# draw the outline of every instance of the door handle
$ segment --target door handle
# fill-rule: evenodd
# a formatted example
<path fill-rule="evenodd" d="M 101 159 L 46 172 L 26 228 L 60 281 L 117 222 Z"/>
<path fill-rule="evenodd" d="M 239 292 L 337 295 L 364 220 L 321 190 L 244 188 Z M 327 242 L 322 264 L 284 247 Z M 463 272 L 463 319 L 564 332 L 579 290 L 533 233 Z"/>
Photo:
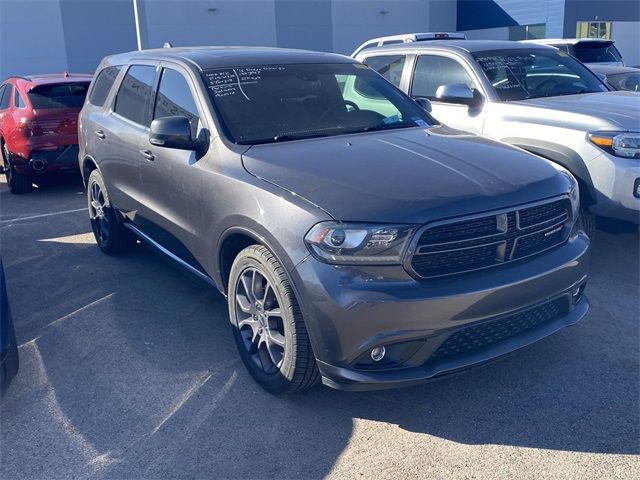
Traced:
<path fill-rule="evenodd" d="M 154 155 L 151 151 L 147 150 L 140 150 L 140 154 L 147 160 L 149 161 L 153 161 L 155 160 L 155 156 Z"/>
<path fill-rule="evenodd" d="M 103 131 L 99 130 L 98 130 L 93 133 L 97 136 L 97 137 L 101 139 L 105 139 L 106 137 L 106 136 Z"/>

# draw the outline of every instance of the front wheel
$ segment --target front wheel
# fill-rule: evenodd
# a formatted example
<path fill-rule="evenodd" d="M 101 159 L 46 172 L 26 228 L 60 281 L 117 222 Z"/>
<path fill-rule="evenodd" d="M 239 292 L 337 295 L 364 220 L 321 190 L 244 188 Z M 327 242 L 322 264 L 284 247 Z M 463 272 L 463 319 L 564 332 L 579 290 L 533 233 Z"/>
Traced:
<path fill-rule="evenodd" d="M 581 223 L 583 231 L 584 231 L 592 242 L 595 239 L 596 233 L 596 220 L 594 215 L 590 211 L 587 206 L 581 205 L 579 212 L 579 220 Z"/>
<path fill-rule="evenodd" d="M 238 254 L 231 268 L 229 283 L 228 308 L 237 347 L 244 364 L 254 379 L 266 390 L 274 394 L 290 393 L 306 389 L 316 384 L 320 378 L 306 329 L 305 324 L 289 280 L 282 266 L 268 249 L 260 245 L 254 245 L 246 248 Z"/>
<path fill-rule="evenodd" d="M 88 207 L 91 225 L 97 245 L 103 252 L 111 255 L 124 252 L 132 249 L 136 244 L 137 240 L 134 235 L 119 222 L 115 211 L 111 204 L 102 176 L 98 170 L 93 170 L 89 176 L 87 184 L 87 193 Z"/>

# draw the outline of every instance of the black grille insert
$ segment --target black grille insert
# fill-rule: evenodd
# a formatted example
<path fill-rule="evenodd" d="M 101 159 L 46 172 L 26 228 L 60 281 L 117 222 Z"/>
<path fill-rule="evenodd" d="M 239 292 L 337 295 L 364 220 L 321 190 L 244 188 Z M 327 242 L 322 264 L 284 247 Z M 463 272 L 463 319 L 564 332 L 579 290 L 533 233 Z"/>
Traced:
<path fill-rule="evenodd" d="M 494 266 L 536 254 L 564 243 L 569 236 L 571 204 L 567 198 L 504 212 L 490 214 L 465 220 L 456 220 L 424 229 L 420 234 L 411 262 L 412 270 L 422 278 L 428 278 L 456 274 Z"/>
<path fill-rule="evenodd" d="M 549 302 L 509 316 L 464 328 L 453 333 L 446 339 L 434 353 L 432 357 L 438 358 L 461 354 L 492 345 L 557 318 L 565 312 L 567 303 L 565 298 L 561 297 Z"/>

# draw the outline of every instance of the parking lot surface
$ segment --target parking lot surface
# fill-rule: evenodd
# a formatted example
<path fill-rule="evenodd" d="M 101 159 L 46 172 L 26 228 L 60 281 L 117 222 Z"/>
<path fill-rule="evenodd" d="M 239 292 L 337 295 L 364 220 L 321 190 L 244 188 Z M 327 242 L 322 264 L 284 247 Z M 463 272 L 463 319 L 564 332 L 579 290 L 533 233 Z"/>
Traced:
<path fill-rule="evenodd" d="M 99 252 L 91 235 L 81 184 L 72 182 L 40 188 L 29 195 L 12 196 L 0 182 L 0 240 L 20 354 L 20 371 L 1 399 L 1 478 L 103 478 L 143 479 L 178 478 L 521 478 L 638 478 L 640 445 L 639 332 L 639 239 L 637 231 L 599 232 L 593 250 L 592 276 L 587 291 L 593 308 L 582 322 L 500 361 L 448 379 L 406 389 L 361 393 L 343 393 L 320 387 L 302 395 L 279 398 L 262 391 L 251 379 L 236 353 L 222 295 L 190 278 L 143 246 L 126 255 L 110 257 Z"/>

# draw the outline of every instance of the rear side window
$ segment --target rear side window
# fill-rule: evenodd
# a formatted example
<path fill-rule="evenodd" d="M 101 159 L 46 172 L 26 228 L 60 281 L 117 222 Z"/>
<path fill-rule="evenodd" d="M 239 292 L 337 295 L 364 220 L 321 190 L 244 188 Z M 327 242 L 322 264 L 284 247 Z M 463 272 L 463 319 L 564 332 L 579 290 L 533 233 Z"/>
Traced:
<path fill-rule="evenodd" d="M 9 108 L 10 98 L 12 90 L 12 89 L 11 85 L 7 84 L 0 88 L 0 110 L 8 109 Z"/>
<path fill-rule="evenodd" d="M 382 76 L 388 81 L 397 87 L 399 87 L 401 80 L 406 57 L 403 55 L 387 55 L 385 56 L 375 56 L 365 59 L 364 63 Z M 370 84 L 358 78 L 355 83 L 354 87 L 357 92 L 362 95 L 371 98 L 376 98 L 380 96 L 376 91 L 372 90 L 369 86 Z"/>
<path fill-rule="evenodd" d="M 111 66 L 101 70 L 96 79 L 89 95 L 89 101 L 92 105 L 99 106 L 103 105 L 121 69 L 121 66 Z"/>
<path fill-rule="evenodd" d="M 140 125 L 149 126 L 148 112 L 152 97 L 153 84 L 155 79 L 156 67 L 145 65 L 133 65 L 129 69 L 123 79 L 117 94 L 115 102 L 114 112 Z"/>
<path fill-rule="evenodd" d="M 24 108 L 27 106 L 26 105 L 22 96 L 18 90 L 17 91 L 17 87 L 14 91 L 14 106 L 17 108 Z"/>
<path fill-rule="evenodd" d="M 188 84 L 183 75 L 176 71 L 171 69 L 165 68 L 162 73 L 154 110 L 154 119 L 170 116 L 186 116 L 190 121 L 192 133 L 192 137 L 196 139 L 199 122 L 199 114 L 192 94 Z"/>
<path fill-rule="evenodd" d="M 465 84 L 471 89 L 476 88 L 472 79 L 463 66 L 455 60 L 447 57 L 428 55 L 422 55 L 417 60 L 412 84 L 411 93 L 412 97 L 426 97 L 430 99 L 435 99 L 437 88 L 443 85 L 458 84 Z"/>
<path fill-rule="evenodd" d="M 79 82 L 77 83 L 69 83 L 40 85 L 30 90 L 27 94 L 33 109 L 52 109 L 75 108 L 81 108 L 84 102 L 87 93 L 89 82 Z"/>

